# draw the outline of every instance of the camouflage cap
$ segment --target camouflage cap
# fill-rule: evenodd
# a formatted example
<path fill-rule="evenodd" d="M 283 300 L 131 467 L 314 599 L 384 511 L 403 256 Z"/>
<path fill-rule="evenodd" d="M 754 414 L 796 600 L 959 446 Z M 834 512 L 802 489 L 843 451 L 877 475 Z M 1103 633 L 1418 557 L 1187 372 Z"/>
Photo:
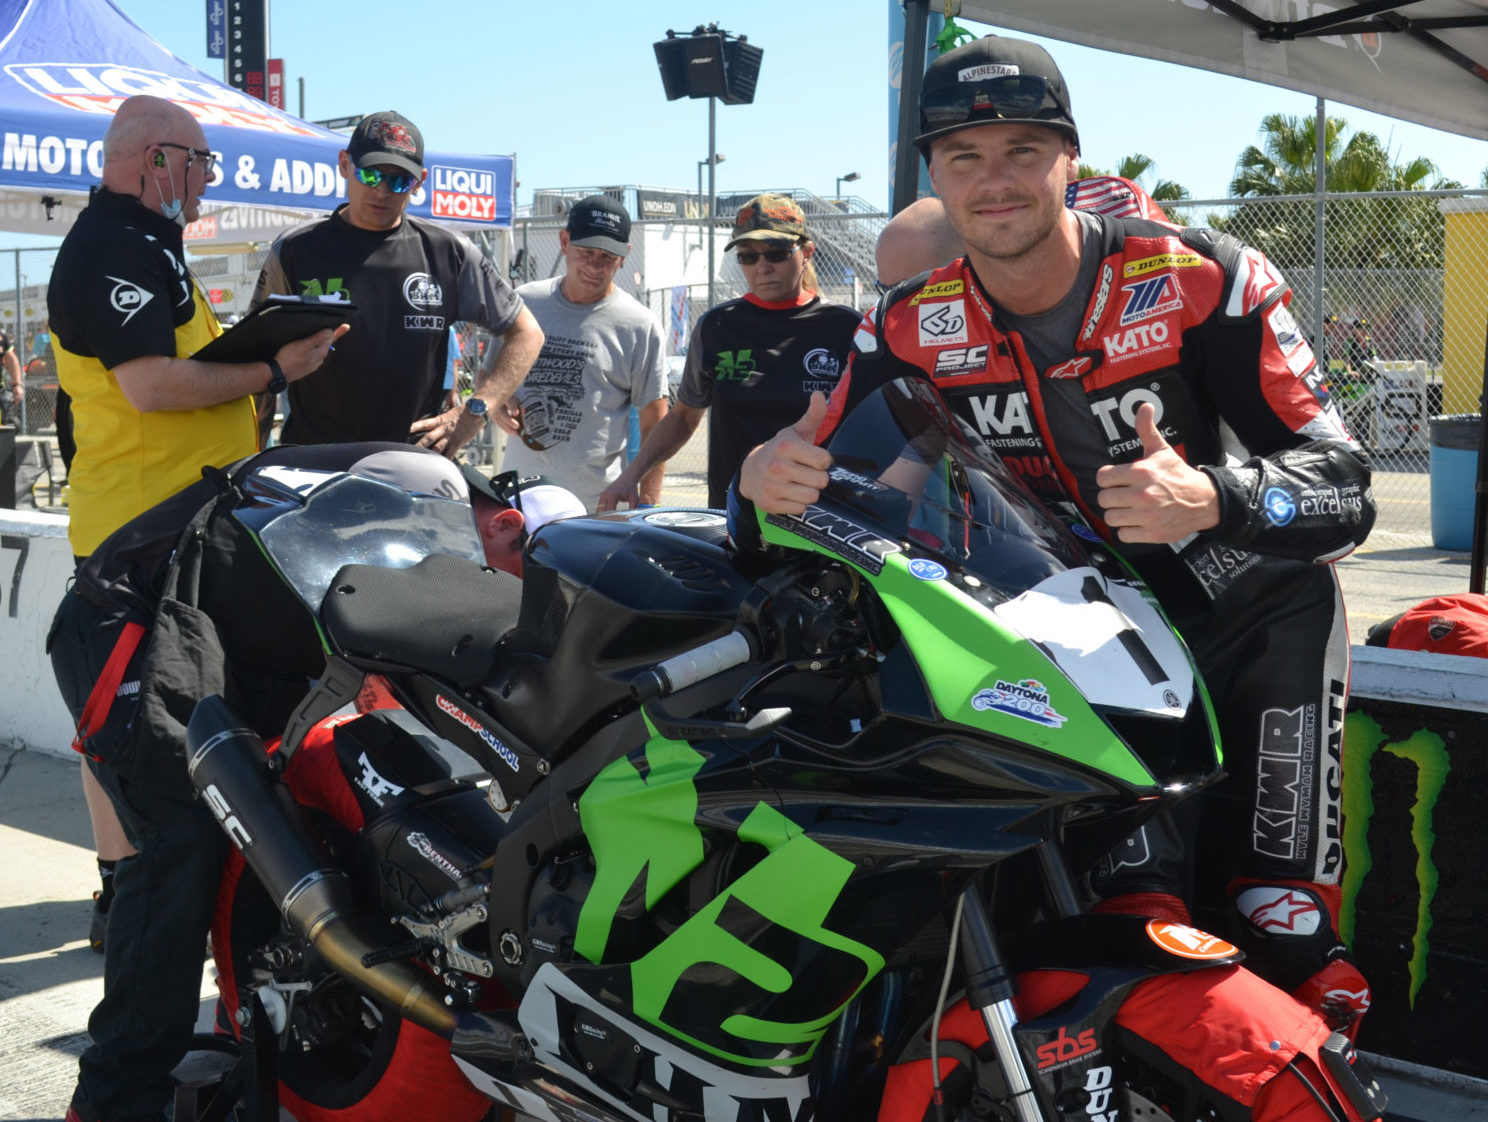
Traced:
<path fill-rule="evenodd" d="M 775 193 L 765 193 L 750 199 L 737 213 L 731 239 L 726 246 L 726 251 L 742 240 L 760 240 L 782 242 L 792 242 L 807 239 L 804 215 L 798 204 L 787 196 Z"/>

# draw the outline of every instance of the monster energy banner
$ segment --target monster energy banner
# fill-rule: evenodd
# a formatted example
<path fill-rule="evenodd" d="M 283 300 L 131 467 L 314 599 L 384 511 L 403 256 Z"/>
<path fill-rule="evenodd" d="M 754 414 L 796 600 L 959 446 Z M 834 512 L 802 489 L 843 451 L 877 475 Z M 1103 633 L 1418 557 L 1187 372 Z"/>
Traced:
<path fill-rule="evenodd" d="M 1372 1005 L 1358 1043 L 1367 1051 L 1488 1079 L 1488 1025 L 1481 1013 L 1482 995 L 1488 991 L 1488 958 L 1483 951 L 1488 915 L 1488 855 L 1482 840 L 1488 818 L 1488 713 L 1463 710 L 1455 700 L 1437 706 L 1417 700 L 1380 700 L 1355 694 L 1346 719 L 1344 779 L 1345 856 L 1343 935 L 1372 988 Z"/>

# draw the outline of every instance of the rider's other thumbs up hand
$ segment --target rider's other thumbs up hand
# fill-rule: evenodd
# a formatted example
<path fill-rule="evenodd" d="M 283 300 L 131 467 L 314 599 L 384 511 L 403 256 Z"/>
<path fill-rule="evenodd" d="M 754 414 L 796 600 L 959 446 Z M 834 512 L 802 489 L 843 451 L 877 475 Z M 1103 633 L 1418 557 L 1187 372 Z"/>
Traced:
<path fill-rule="evenodd" d="M 1216 487 L 1208 475 L 1190 466 L 1168 443 L 1157 424 L 1156 411 L 1151 403 L 1141 404 L 1134 419 L 1136 433 L 1142 443 L 1142 457 L 1134 462 L 1101 467 L 1097 472 L 1098 500 L 1106 522 L 1122 542 L 1173 543 L 1218 524 L 1219 505 Z"/>
<path fill-rule="evenodd" d="M 814 392 L 804 415 L 769 441 L 755 448 L 745 460 L 740 471 L 739 492 L 767 513 L 801 514 L 815 499 L 828 482 L 827 471 L 832 461 L 829 452 L 812 442 L 827 415 L 828 404 L 824 393 Z"/>

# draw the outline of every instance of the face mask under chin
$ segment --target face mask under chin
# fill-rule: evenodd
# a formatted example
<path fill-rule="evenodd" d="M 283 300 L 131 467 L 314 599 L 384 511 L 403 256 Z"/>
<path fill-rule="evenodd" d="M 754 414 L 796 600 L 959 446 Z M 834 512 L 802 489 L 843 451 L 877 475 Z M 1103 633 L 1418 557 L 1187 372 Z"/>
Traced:
<path fill-rule="evenodd" d="M 175 197 L 167 201 L 159 188 L 158 179 L 155 184 L 160 201 L 160 209 L 163 216 L 184 228 L 186 224 L 184 216 L 184 201 Z M 171 183 L 173 197 L 175 192 L 173 173 L 167 168 Z"/>

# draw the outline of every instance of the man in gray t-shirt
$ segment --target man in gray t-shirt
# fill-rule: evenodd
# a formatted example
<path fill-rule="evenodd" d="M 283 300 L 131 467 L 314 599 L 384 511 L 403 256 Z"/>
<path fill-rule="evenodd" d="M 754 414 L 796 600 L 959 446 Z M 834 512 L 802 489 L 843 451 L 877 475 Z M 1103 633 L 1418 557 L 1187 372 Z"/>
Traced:
<path fill-rule="evenodd" d="M 572 491 L 592 511 L 601 490 L 618 476 L 627 439 L 629 408 L 637 407 L 642 439 L 667 412 L 665 346 L 661 325 L 648 309 L 614 286 L 614 278 L 629 249 L 630 218 L 622 206 L 606 195 L 593 195 L 575 204 L 559 240 L 567 271 L 562 277 L 528 283 L 517 290 L 543 330 L 546 342 L 521 387 L 497 412 L 497 421 L 510 435 L 501 467 L 539 475 Z M 639 487 L 641 503 L 654 505 L 659 499 L 664 469 L 660 464 L 643 478 Z"/>

